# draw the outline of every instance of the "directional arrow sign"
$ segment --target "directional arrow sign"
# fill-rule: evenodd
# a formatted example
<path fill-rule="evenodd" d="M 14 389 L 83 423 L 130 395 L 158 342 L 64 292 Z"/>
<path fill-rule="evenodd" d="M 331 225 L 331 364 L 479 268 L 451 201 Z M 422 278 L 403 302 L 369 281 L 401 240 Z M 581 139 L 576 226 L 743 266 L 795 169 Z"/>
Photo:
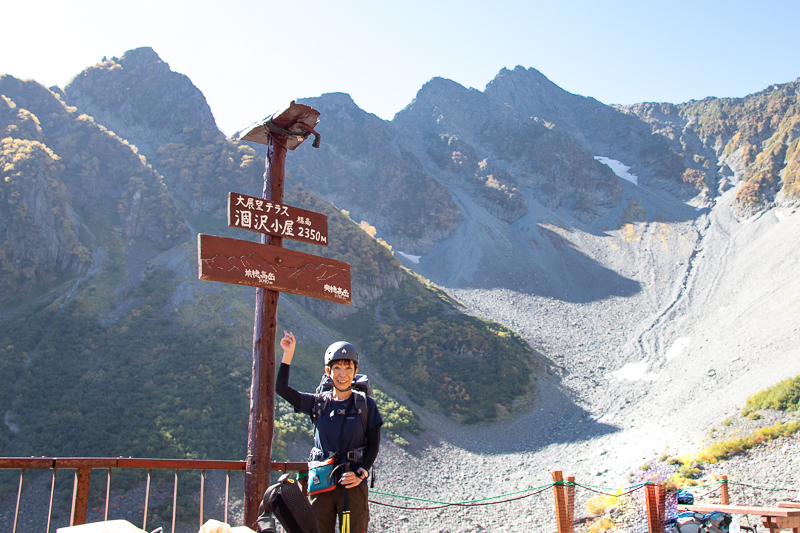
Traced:
<path fill-rule="evenodd" d="M 198 234 L 198 266 L 200 279 L 260 287 L 281 292 L 285 292 L 327 300 L 348 305 L 351 303 L 351 286 L 350 265 L 343 262 L 270 245 L 235 239 L 202 234 Z"/>
<path fill-rule="evenodd" d="M 327 215 L 268 201 L 261 198 L 230 192 L 228 198 L 228 226 L 323 246 L 328 245 L 328 230 Z"/>

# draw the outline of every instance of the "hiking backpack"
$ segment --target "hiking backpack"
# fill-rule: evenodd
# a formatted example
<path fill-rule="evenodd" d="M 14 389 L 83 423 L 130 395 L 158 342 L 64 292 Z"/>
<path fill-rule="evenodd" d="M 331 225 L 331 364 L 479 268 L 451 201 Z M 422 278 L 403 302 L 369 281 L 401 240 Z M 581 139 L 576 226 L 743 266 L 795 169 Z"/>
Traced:
<path fill-rule="evenodd" d="M 257 521 L 257 528 L 259 533 L 276 533 L 275 516 L 278 520 L 286 533 L 320 533 L 317 519 L 308 500 L 303 494 L 301 489 L 295 481 L 289 478 L 289 474 L 283 474 L 276 483 L 272 485 L 266 490 L 259 508 L 259 515 Z"/>

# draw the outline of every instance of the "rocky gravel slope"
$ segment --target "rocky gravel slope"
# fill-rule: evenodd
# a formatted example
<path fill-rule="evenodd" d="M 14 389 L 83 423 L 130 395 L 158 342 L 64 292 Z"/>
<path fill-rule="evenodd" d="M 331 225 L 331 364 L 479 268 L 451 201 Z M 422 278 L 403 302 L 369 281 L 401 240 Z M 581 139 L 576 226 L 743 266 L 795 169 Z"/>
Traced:
<path fill-rule="evenodd" d="M 665 228 L 638 227 L 641 252 L 624 268 L 615 247 L 596 243 L 590 252 L 597 262 L 623 271 L 639 282 L 641 290 L 630 296 L 572 302 L 503 288 L 475 290 L 467 277 L 447 290 L 473 313 L 511 326 L 552 362 L 548 377 L 537 382 L 537 398 L 511 418 L 481 427 L 463 427 L 421 410 L 425 432 L 396 460 L 395 453 L 384 453 L 379 460 L 380 491 L 422 498 L 455 502 L 531 489 L 550 483 L 550 471 L 561 470 L 585 484 L 614 488 L 626 485 L 629 474 L 666 450 L 675 456 L 699 450 L 712 427 L 735 414 L 749 395 L 800 372 L 800 285 L 796 276 L 800 262 L 800 212 L 777 208 L 745 221 L 737 221 L 730 213 L 733 189 L 695 219 Z M 413 531 L 523 531 L 552 529 L 551 494 L 548 499 L 539 496 L 493 507 L 494 511 L 452 510 L 418 511 L 375 508 L 382 531 L 396 531 L 390 524 L 401 516 Z M 708 468 L 707 475 L 723 473 L 752 485 L 784 488 L 783 499 L 800 489 L 797 436 L 779 440 Z M 602 238 L 574 233 L 572 244 L 586 242 L 585 251 Z M 511 519 L 519 509 L 525 509 L 525 520 Z M 769 497 L 745 492 L 747 501 Z M 425 256 L 417 267 L 425 274 Z"/>

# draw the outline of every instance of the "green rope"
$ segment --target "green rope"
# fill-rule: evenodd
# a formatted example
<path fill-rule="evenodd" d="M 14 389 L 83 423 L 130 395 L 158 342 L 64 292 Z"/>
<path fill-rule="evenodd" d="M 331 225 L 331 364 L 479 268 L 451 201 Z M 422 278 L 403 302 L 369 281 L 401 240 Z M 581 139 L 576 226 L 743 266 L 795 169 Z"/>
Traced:
<path fill-rule="evenodd" d="M 729 480 L 728 483 L 762 490 L 777 491 L 793 491 L 797 490 L 796 487 L 780 488 L 774 488 L 751 485 L 739 482 Z"/>
<path fill-rule="evenodd" d="M 531 497 L 541 493 L 550 488 L 553 485 L 545 485 L 537 490 L 533 489 L 528 489 L 518 492 L 527 492 L 527 494 L 519 495 L 512 498 L 508 498 L 499 500 L 486 501 L 476 500 L 472 502 L 456 503 L 445 503 L 441 505 L 437 505 L 426 507 L 414 507 L 394 505 L 370 499 L 368 501 L 373 504 L 397 509 L 410 510 L 434 510 L 449 507 L 459 507 L 466 508 L 491 505 L 496 505 Z"/>
<path fill-rule="evenodd" d="M 555 485 L 557 483 L 552 483 L 538 487 L 531 488 L 495 496 L 453 503 L 454 502 L 448 502 L 400 495 L 371 490 L 369 494 L 374 494 L 391 497 L 428 503 L 447 505 L 451 505 L 455 506 L 475 503 L 502 498 L 548 488 Z"/>
<path fill-rule="evenodd" d="M 618 489 L 613 488 L 597 486 L 586 484 L 575 484 L 578 486 L 585 488 L 594 489 L 604 491 L 614 491 Z M 652 482 L 643 482 L 638 484 L 630 486 L 624 489 L 620 489 L 624 492 L 629 492 L 637 489 L 649 484 L 652 484 Z M 612 493 L 611 495 L 616 495 Z"/>
<path fill-rule="evenodd" d="M 710 483 L 697 485 L 693 485 L 690 487 L 684 487 L 687 488 L 693 488 L 691 489 L 699 488 L 703 488 L 712 486 L 716 485 L 720 485 L 724 482 L 720 481 Z"/>

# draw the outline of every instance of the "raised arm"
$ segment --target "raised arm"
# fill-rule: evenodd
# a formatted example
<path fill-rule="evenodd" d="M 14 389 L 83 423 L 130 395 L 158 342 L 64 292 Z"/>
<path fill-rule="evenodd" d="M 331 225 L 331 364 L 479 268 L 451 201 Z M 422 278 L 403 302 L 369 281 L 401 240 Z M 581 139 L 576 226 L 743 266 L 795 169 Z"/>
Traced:
<path fill-rule="evenodd" d="M 282 363 L 278 370 L 275 389 L 277 394 L 285 400 L 297 410 L 303 412 L 303 395 L 298 391 L 289 386 L 289 371 L 291 362 L 294 354 L 296 343 L 294 335 L 290 332 L 284 331 L 284 336 L 280 343 L 283 352 Z"/>
<path fill-rule="evenodd" d="M 282 363 L 290 365 L 293 358 L 294 353 L 296 345 L 296 340 L 292 332 L 288 332 L 284 330 L 284 336 L 280 342 L 281 347 L 283 351 Z"/>

